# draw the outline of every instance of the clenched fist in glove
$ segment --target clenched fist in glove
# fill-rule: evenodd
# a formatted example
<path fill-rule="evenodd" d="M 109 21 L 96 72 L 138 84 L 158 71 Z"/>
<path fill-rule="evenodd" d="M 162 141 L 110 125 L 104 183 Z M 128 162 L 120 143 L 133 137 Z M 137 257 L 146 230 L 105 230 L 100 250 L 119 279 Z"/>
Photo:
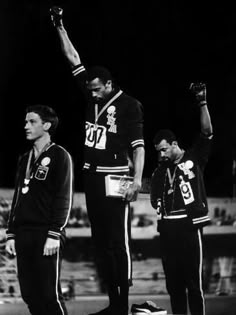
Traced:
<path fill-rule="evenodd" d="M 200 107 L 203 106 L 207 105 L 206 90 L 206 85 L 207 84 L 199 82 L 201 83 L 191 83 L 190 88 L 190 90 L 194 93 L 197 102 Z"/>
<path fill-rule="evenodd" d="M 53 23 L 54 26 L 57 27 L 62 27 L 63 25 L 62 17 L 63 15 L 63 9 L 57 6 L 52 6 L 54 7 L 50 8 L 51 19 Z"/>

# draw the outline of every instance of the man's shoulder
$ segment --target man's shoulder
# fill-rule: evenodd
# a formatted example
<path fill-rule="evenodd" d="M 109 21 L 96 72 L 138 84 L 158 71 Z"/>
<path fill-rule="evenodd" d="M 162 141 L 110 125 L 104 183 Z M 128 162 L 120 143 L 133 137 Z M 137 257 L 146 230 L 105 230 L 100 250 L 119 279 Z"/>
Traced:
<path fill-rule="evenodd" d="M 212 135 L 207 135 L 199 134 L 195 139 L 193 142 L 191 147 L 187 149 L 184 156 L 185 160 L 191 159 L 203 165 L 205 165 L 208 160 L 208 156 L 210 155 L 212 147 Z"/>
<path fill-rule="evenodd" d="M 132 104 L 138 106 L 136 105 L 141 105 L 141 102 L 136 98 L 130 95 L 125 92 L 122 91 L 121 95 L 119 96 L 119 100 L 125 101 L 126 102 L 130 104 Z"/>
<path fill-rule="evenodd" d="M 212 143 L 213 138 L 213 134 L 205 135 L 207 134 L 199 133 L 195 138 L 193 142 L 192 143 L 191 147 L 188 150 L 187 148 L 187 152 L 192 152 L 195 148 L 195 150 L 199 150 L 201 148 L 210 147 Z"/>
<path fill-rule="evenodd" d="M 65 155 L 69 155 L 70 157 L 70 154 L 66 148 L 63 146 L 55 143 L 48 149 L 52 152 L 50 153 Z"/>
<path fill-rule="evenodd" d="M 161 164 L 157 166 L 152 173 L 152 177 L 160 176 L 161 174 L 165 173 L 166 169 L 166 167 Z"/>
<path fill-rule="evenodd" d="M 121 111 L 125 113 L 129 116 L 131 115 L 132 117 L 135 115 L 143 116 L 143 107 L 140 101 L 133 97 L 123 92 L 119 97 L 117 100 L 117 105 L 120 109 Z"/>
<path fill-rule="evenodd" d="M 28 159 L 30 151 L 30 150 L 27 151 L 19 154 L 18 158 L 18 162 L 21 162 Z"/>

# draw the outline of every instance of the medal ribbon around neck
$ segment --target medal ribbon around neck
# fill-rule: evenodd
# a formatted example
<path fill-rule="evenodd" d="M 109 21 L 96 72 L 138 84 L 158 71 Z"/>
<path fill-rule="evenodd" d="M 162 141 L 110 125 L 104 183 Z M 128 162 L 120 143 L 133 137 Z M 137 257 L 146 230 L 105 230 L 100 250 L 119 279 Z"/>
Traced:
<path fill-rule="evenodd" d="M 118 98 L 123 92 L 121 89 L 120 91 L 111 98 L 104 106 L 101 110 L 102 111 L 98 112 L 98 104 L 95 104 L 95 125 L 96 125 L 99 118 L 102 114 L 114 100 Z"/>
<path fill-rule="evenodd" d="M 32 150 L 30 151 L 27 163 L 26 172 L 25 170 L 24 186 L 22 188 L 22 193 L 25 194 L 28 192 L 29 188 L 29 184 L 31 175 L 31 171 L 33 166 L 31 162 L 32 162 L 33 152 L 34 149 L 30 149 Z M 37 160 L 38 160 L 42 153 L 46 151 L 52 144 L 50 141 L 49 143 L 45 144 L 45 145 L 38 155 L 36 159 L 34 160 L 33 164 L 35 164 Z"/>
<path fill-rule="evenodd" d="M 175 178 L 177 167 L 178 166 L 176 166 L 173 173 L 173 176 L 171 176 L 171 173 L 169 168 L 167 168 L 167 173 L 169 182 L 170 188 L 168 191 L 168 193 L 172 193 L 173 191 L 173 185 Z"/>

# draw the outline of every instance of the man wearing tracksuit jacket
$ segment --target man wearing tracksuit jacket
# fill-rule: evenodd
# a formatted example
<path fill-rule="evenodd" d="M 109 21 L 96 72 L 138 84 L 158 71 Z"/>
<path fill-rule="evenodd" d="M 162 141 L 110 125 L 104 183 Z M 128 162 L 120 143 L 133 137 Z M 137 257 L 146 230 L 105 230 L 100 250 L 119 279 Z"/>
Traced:
<path fill-rule="evenodd" d="M 151 184 L 151 204 L 157 210 L 160 217 L 158 221 L 158 231 L 160 232 L 161 252 L 162 261 L 166 279 L 167 290 L 170 296 L 172 310 L 173 314 L 187 314 L 187 300 L 192 315 L 205 315 L 205 306 L 202 285 L 202 227 L 210 223 L 208 212 L 207 200 L 203 178 L 203 172 L 209 156 L 212 134 L 212 126 L 206 100 L 206 85 L 201 83 L 191 85 L 191 90 L 194 92 L 200 112 L 201 134 L 191 148 L 186 151 L 180 148 L 173 132 L 167 129 L 161 130 L 157 133 L 154 139 L 154 145 L 159 155 L 159 165 L 152 175 Z"/>
<path fill-rule="evenodd" d="M 132 270 L 130 250 L 130 235 L 129 202 L 135 200 L 140 190 L 144 163 L 143 116 L 141 103 L 126 94 L 115 85 L 109 71 L 103 67 L 94 67 L 87 71 L 81 61 L 78 53 L 72 44 L 62 23 L 62 9 L 53 7 L 51 11 L 51 17 L 59 37 L 63 53 L 71 65 L 73 74 L 80 89 L 84 91 L 87 102 L 85 128 L 85 135 L 84 158 L 85 191 L 87 210 L 91 224 L 92 236 L 96 251 L 97 264 L 104 279 L 107 287 L 109 299 L 109 306 L 95 314 L 104 315 L 128 315 L 128 301 L 129 289 L 132 279 Z M 105 182 L 105 176 L 109 174 L 118 175 L 129 175 L 128 152 L 133 150 L 133 183 L 122 198 L 106 197 Z"/>
<path fill-rule="evenodd" d="M 60 270 L 62 250 L 65 240 L 65 229 L 71 208 L 72 196 L 72 162 L 70 154 L 62 147 L 52 142 L 51 137 L 55 131 L 58 123 L 58 117 L 52 108 L 42 105 L 37 105 L 26 108 L 25 130 L 27 139 L 33 143 L 32 149 L 23 155 L 19 160 L 16 178 L 16 183 L 11 210 L 8 223 L 6 249 L 9 254 L 16 255 L 17 261 L 17 270 L 22 298 L 27 305 L 31 314 L 36 315 L 66 315 L 67 311 L 62 297 L 60 283 Z"/>

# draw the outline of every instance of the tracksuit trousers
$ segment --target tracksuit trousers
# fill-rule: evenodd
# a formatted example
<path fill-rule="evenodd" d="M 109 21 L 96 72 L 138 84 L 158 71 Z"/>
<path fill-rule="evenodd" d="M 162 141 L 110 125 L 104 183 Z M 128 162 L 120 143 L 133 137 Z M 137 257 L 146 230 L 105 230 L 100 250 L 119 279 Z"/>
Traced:
<path fill-rule="evenodd" d="M 61 260 L 60 253 L 57 253 L 51 256 L 43 256 L 43 249 L 47 236 L 47 232 L 45 229 L 25 228 L 21 228 L 17 230 L 16 239 L 17 266 L 18 276 L 22 298 L 27 305 L 31 314 L 34 315 L 67 315 L 67 313 L 61 292 L 60 281 L 60 272 Z"/>
<path fill-rule="evenodd" d="M 92 173 L 86 172 L 85 177 L 85 190 L 88 215 L 91 223 L 92 238 L 96 253 L 95 257 L 98 269 L 106 284 L 110 301 L 110 305 L 115 305 L 113 306 L 128 308 L 128 297 L 129 287 L 132 282 L 132 266 L 130 250 L 130 219 L 129 204 L 121 199 L 112 197 L 106 197 L 105 188 L 105 175 L 103 174 Z"/>
<path fill-rule="evenodd" d="M 163 219 L 159 224 L 161 225 L 160 230 L 161 252 L 163 267 L 165 273 L 167 290 L 170 296 L 172 310 L 173 314 L 187 314 L 187 304 L 189 308 L 192 315 L 205 315 L 205 305 L 202 284 L 202 248 L 201 231 L 198 229 L 190 228 L 186 219 Z"/>

